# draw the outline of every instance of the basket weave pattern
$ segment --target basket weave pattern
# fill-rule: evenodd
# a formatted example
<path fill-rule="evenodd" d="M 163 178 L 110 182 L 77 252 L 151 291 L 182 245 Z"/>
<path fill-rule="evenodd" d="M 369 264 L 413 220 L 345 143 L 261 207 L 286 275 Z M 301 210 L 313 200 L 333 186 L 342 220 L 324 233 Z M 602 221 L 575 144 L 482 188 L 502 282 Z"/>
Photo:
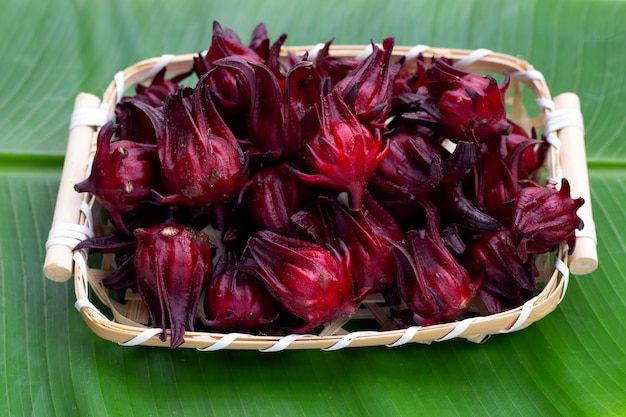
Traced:
<path fill-rule="evenodd" d="M 482 342 L 491 334 L 506 333 L 520 330 L 539 320 L 554 310 L 564 297 L 569 280 L 567 248 L 563 243 L 554 255 L 541 255 L 536 262 L 540 273 L 537 281 L 545 283 L 541 292 L 521 306 L 498 314 L 470 317 L 460 321 L 421 327 L 397 328 L 381 295 L 367 297 L 352 316 L 339 319 L 325 325 L 320 334 L 255 335 L 236 333 L 186 332 L 183 347 L 209 351 L 223 349 L 251 349 L 271 352 L 286 349 L 314 349 L 335 350 L 347 347 L 383 345 L 393 347 L 409 343 L 429 343 L 458 338 L 464 338 L 474 342 Z M 532 125 L 539 130 L 542 126 L 551 146 L 546 161 L 548 177 L 560 180 L 564 175 L 564 162 L 560 156 L 559 130 L 565 126 L 582 124 L 582 116 L 575 112 L 570 112 L 570 118 L 565 118 L 558 112 L 542 75 L 525 61 L 506 55 L 483 49 L 473 51 L 430 47 L 420 45 L 413 47 L 394 47 L 395 58 L 406 57 L 405 65 L 410 69 L 411 62 L 421 53 L 425 58 L 445 56 L 453 60 L 454 66 L 470 71 L 510 75 L 511 81 L 507 94 L 509 117 L 528 131 Z M 92 331 L 103 338 L 124 345 L 170 346 L 168 341 L 162 342 L 158 336 L 163 330 L 148 327 L 148 314 L 138 294 L 127 291 L 124 302 L 114 301 L 102 282 L 112 266 L 113 255 L 103 255 L 102 264 L 97 267 L 88 266 L 88 252 L 78 251 L 73 254 L 73 271 L 77 308 Z M 91 126 L 89 158 L 93 159 L 98 128 L 112 117 L 115 106 L 129 87 L 149 79 L 165 66 L 170 74 L 180 73 L 189 69 L 195 55 L 168 55 L 140 62 L 118 73 L 107 89 L 99 106 L 88 110 L 78 109 L 73 114 L 71 128 Z M 48 244 L 63 243 L 70 247 L 82 238 L 106 232 L 106 227 L 93 218 L 99 206 L 93 196 L 85 193 L 82 197 L 78 224 L 53 228 Z M 355 58 L 369 53 L 364 46 L 331 46 L 330 53 L 336 56 Z M 537 104 L 536 115 L 529 115 L 522 99 L 522 90 L 531 91 Z M 319 49 L 318 45 L 311 47 L 292 47 L 283 49 L 283 57 L 289 52 L 298 55 L 308 52 L 310 60 Z M 112 311 L 112 317 L 108 317 L 92 302 L 93 294 Z M 595 238 L 592 219 L 587 218 L 581 235 Z M 82 165 L 84 177 L 90 172 L 89 159 Z M 73 237 L 68 241 L 59 230 L 63 229 Z M 363 329 L 349 332 L 345 327 Z M 560 120 L 554 120 L 557 115 L 561 116 Z"/>

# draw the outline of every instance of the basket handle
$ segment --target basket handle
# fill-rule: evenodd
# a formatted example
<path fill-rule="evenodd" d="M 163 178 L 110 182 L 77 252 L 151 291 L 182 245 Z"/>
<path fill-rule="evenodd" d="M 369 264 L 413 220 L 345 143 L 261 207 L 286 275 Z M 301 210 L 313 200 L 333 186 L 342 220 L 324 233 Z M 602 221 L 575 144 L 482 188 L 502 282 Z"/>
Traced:
<path fill-rule="evenodd" d="M 94 122 L 95 119 L 102 119 L 100 112 L 100 100 L 97 96 L 86 93 L 79 93 L 75 100 L 66 153 L 55 207 L 50 232 L 46 246 L 46 254 L 43 267 L 43 274 L 50 280 L 59 282 L 66 281 L 73 275 L 73 248 L 76 238 L 70 236 L 64 237 L 63 230 L 75 231 L 80 219 L 81 206 L 84 196 L 74 190 L 74 185 L 85 178 L 92 141 L 96 126 L 101 122 Z M 91 117 L 95 114 L 97 118 Z"/>
<path fill-rule="evenodd" d="M 584 129 L 582 125 L 582 117 L 580 113 L 580 101 L 577 95 L 573 93 L 564 93 L 554 97 L 555 112 L 561 112 L 566 115 L 570 114 L 580 118 L 578 123 L 569 123 L 559 129 L 558 134 L 561 143 L 560 150 L 560 162 L 563 176 L 569 180 L 572 198 L 582 197 L 585 202 L 578 210 L 578 215 L 586 225 L 582 231 L 578 231 L 574 253 L 570 257 L 570 272 L 577 275 L 589 274 L 597 269 L 598 263 L 596 233 L 592 213 L 592 206 L 589 181 L 584 136 Z"/>

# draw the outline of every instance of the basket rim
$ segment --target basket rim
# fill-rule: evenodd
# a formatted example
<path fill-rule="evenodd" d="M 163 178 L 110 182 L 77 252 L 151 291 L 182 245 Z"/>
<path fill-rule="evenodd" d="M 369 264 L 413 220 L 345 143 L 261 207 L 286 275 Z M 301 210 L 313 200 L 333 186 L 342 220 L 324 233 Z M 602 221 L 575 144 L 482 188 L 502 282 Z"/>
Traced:
<path fill-rule="evenodd" d="M 567 245 L 562 243 L 554 256 L 554 269 L 541 292 L 521 306 L 495 314 L 465 318 L 463 320 L 421 327 L 413 326 L 405 329 L 389 330 L 356 331 L 345 335 L 301 335 L 267 336 L 238 333 L 203 332 L 185 332 L 182 348 L 193 348 L 204 351 L 226 349 L 257 350 L 271 352 L 287 349 L 313 349 L 336 350 L 348 347 L 381 346 L 394 347 L 409 343 L 429 343 L 459 338 L 463 338 L 475 342 L 482 342 L 490 335 L 521 330 L 544 317 L 555 309 L 564 297 L 569 279 Z M 483 49 L 474 50 L 447 48 L 436 48 L 419 45 L 413 47 L 405 46 L 394 46 L 393 57 L 416 56 L 418 50 L 425 58 L 446 56 L 456 62 L 464 60 L 464 69 L 471 71 L 484 71 L 511 75 L 512 82 L 523 83 L 534 93 L 541 114 L 539 118 L 531 120 L 538 128 L 544 126 L 545 118 L 554 108 L 549 89 L 542 75 L 527 61 L 505 54 Z M 74 255 L 74 281 L 76 300 L 75 305 L 90 329 L 101 338 L 127 346 L 138 345 L 168 347 L 169 341 L 162 342 L 158 337 L 162 330 L 152 328 L 131 326 L 108 318 L 89 300 L 90 276 L 95 271 L 87 266 L 88 253 L 78 250 Z M 185 72 L 198 54 L 181 54 L 149 58 L 136 63 L 117 73 L 104 92 L 101 107 L 112 115 L 116 104 L 128 87 L 144 81 L 166 65 L 168 74 Z M 330 53 L 336 56 L 355 57 L 367 50 L 368 45 L 330 45 Z M 548 154 L 548 176 L 555 177 L 561 174 L 558 148 L 552 146 Z M 320 45 L 282 47 L 281 56 L 291 53 L 299 55 L 315 50 Z M 80 224 L 88 227 L 91 214 L 82 213 Z M 92 152 L 94 152 L 98 128 L 92 133 Z M 93 196 L 86 195 L 85 200 L 90 206 L 94 203 Z M 513 112 L 521 110 L 514 107 Z"/>

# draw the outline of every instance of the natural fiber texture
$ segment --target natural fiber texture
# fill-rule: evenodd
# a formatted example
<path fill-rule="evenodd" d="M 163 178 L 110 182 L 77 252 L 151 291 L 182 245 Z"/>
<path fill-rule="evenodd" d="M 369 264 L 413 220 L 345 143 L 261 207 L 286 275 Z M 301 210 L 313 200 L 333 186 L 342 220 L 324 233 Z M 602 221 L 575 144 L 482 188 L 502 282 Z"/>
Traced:
<path fill-rule="evenodd" d="M 428 343 L 458 338 L 482 343 L 489 335 L 520 330 L 539 320 L 554 310 L 563 298 L 569 281 L 567 247 L 563 243 L 555 255 L 545 254 L 538 257 L 539 281 L 545 283 L 543 290 L 522 306 L 497 314 L 471 317 L 460 321 L 423 327 L 415 326 L 399 330 L 389 316 L 389 309 L 378 295 L 368 297 L 353 315 L 327 324 L 318 335 L 253 335 L 236 333 L 186 332 L 183 347 L 209 351 L 223 349 L 251 349 L 271 352 L 287 349 L 314 349 L 335 350 L 347 347 L 384 345 L 394 347 L 409 343 Z M 474 51 L 438 48 L 419 45 L 414 47 L 394 47 L 394 57 L 407 56 L 405 67 L 411 68 L 414 59 L 421 52 L 425 58 L 445 56 L 453 60 L 454 64 L 468 71 L 502 74 L 509 73 L 512 79 L 507 94 L 510 118 L 528 130 L 549 124 L 551 131 L 544 131 L 551 144 L 547 159 L 548 177 L 558 180 L 563 177 L 576 178 L 571 188 L 586 198 L 586 226 L 577 239 L 592 239 L 583 244 L 583 252 L 575 252 L 572 258 L 581 259 L 585 266 L 579 273 L 588 273 L 596 267 L 595 240 L 584 149 L 582 116 L 576 107 L 577 99 L 573 94 L 560 98 L 568 111 L 557 110 L 542 75 L 528 63 L 517 58 L 483 49 Z M 148 327 L 148 314 L 139 296 L 129 291 L 124 302 L 114 301 L 102 283 L 113 261 L 111 255 L 104 255 L 102 264 L 98 268 L 88 267 L 88 256 L 84 250 L 73 254 L 76 306 L 93 332 L 102 338 L 126 345 L 141 345 L 169 347 L 169 341 L 163 342 L 158 337 L 162 330 Z M 97 130 L 106 112 L 111 119 L 116 104 L 128 88 L 151 77 L 163 67 L 167 67 L 168 75 L 188 71 L 195 55 L 176 56 L 168 55 L 140 62 L 118 73 L 106 90 L 100 107 L 93 106 L 93 96 L 81 94 L 91 99 L 88 108 L 81 108 L 78 98 L 75 113 L 81 118 L 73 118 L 71 134 L 79 128 L 83 140 L 91 141 L 89 154 L 72 152 L 73 179 L 86 176 L 95 150 Z M 94 222 L 91 213 L 98 209 L 96 199 L 87 194 L 82 196 L 82 204 L 54 225 L 48 250 L 67 243 L 59 231 L 67 222 L 67 218 L 78 218 L 78 224 L 95 234 L 104 233 L 103 225 Z M 367 56 L 372 46 L 330 46 L 331 55 L 351 58 Z M 522 90 L 530 91 L 536 99 L 536 114 L 530 116 L 522 100 Z M 284 48 L 283 53 L 316 55 L 318 46 Z M 112 317 L 108 317 L 95 306 L 93 294 L 111 310 Z M 562 144 L 558 135 L 567 129 L 568 134 L 578 137 Z M 69 263 L 67 259 L 46 259 L 46 266 Z M 60 194 L 74 185 L 62 178 Z M 568 159 L 563 161 L 560 157 L 563 146 L 567 148 Z M 360 329 L 349 333 L 345 327 Z M 581 164 L 586 169 L 580 176 Z"/>

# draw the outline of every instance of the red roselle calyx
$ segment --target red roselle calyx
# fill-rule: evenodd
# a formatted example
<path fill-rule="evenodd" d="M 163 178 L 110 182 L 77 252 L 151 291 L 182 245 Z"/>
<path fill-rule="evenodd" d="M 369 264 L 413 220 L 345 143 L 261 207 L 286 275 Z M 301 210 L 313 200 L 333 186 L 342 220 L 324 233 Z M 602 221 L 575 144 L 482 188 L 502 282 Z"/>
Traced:
<path fill-rule="evenodd" d="M 347 192 L 351 210 L 361 210 L 365 189 L 376 167 L 385 157 L 388 151 L 388 145 L 384 145 L 378 128 L 373 135 L 367 128 L 361 124 L 346 104 L 338 92 L 335 90 L 321 99 L 321 117 L 322 127 L 321 136 L 306 144 L 305 157 L 313 174 L 297 173 L 302 180 L 312 185 L 326 186 L 334 190 Z"/>
<path fill-rule="evenodd" d="M 134 231 L 137 241 L 134 263 L 139 293 L 148 309 L 153 327 L 159 327 L 164 330 L 160 337 L 162 341 L 166 340 L 165 329 L 171 330 L 170 346 L 173 350 L 184 342 L 184 334 L 186 330 L 193 331 L 195 313 L 202 288 L 211 271 L 212 246 L 207 235 L 180 224 L 167 223 L 147 228 L 139 228 Z"/>
<path fill-rule="evenodd" d="M 352 262 L 348 251 L 344 244 L 341 253 L 332 248 L 294 238 L 284 237 L 268 231 L 259 231 L 248 240 L 247 250 L 239 267 L 241 270 L 261 279 L 269 291 L 290 313 L 306 322 L 301 327 L 292 330 L 296 332 L 306 332 L 339 317 L 350 315 L 356 311 L 356 306 L 353 301 Z"/>
<path fill-rule="evenodd" d="M 498 137 L 511 131 L 513 127 L 507 119 L 504 95 L 510 79 L 507 74 L 502 84 L 498 86 L 497 81 L 491 76 L 472 73 L 458 69 L 449 64 L 447 59 L 435 59 L 431 67 L 427 72 L 430 81 L 427 85 L 428 91 L 436 100 L 436 110 L 432 112 L 435 117 L 443 126 L 446 136 L 453 141 L 458 140 L 474 141 L 482 143 Z"/>
<path fill-rule="evenodd" d="M 257 331 L 268 328 L 279 316 L 279 309 L 278 304 L 257 279 L 250 276 L 236 268 L 237 256 L 234 252 L 230 251 L 221 256 L 210 279 L 204 302 L 204 311 L 207 317 L 201 317 L 202 324 L 211 328 L 234 331 Z"/>
<path fill-rule="evenodd" d="M 132 213 L 141 208 L 146 200 L 150 198 L 151 189 L 161 189 L 161 181 L 157 148 L 155 145 L 147 144 L 125 140 L 112 140 L 119 127 L 112 122 L 108 122 L 101 129 L 98 135 L 97 146 L 91 172 L 88 178 L 74 186 L 77 192 L 89 192 L 96 196 L 109 215 L 110 219 L 117 228 L 125 232 L 129 232 L 124 219 L 124 215 Z"/>
<path fill-rule="evenodd" d="M 213 106 L 210 92 L 204 83 L 187 99 L 184 89 L 170 96 L 164 105 L 166 127 L 163 142 L 159 144 L 159 153 L 163 182 L 168 195 L 164 196 L 157 196 L 157 200 L 165 204 L 178 205 L 203 209 L 210 207 L 220 214 L 226 202 L 237 194 L 247 175 L 247 163 L 246 158 L 238 144 Z"/>
<path fill-rule="evenodd" d="M 406 232 L 406 241 L 394 244 L 394 252 L 398 267 L 397 283 L 399 294 L 412 312 L 414 321 L 419 325 L 428 325 L 460 319 L 467 311 L 475 295 L 475 289 L 465 268 L 461 266 L 455 257 L 445 245 L 440 234 L 438 216 L 434 205 L 426 200 L 421 201 L 426 211 L 428 220 L 427 228 L 419 231 L 413 230 Z"/>
<path fill-rule="evenodd" d="M 555 182 L 550 182 L 544 187 L 528 181 L 526 187 L 522 188 L 515 201 L 513 211 L 513 237 L 516 242 L 519 255 L 524 259 L 530 254 L 544 253 L 555 249 L 564 240 L 568 245 L 570 253 L 575 249 L 575 230 L 584 228 L 583 222 L 575 212 L 585 203 L 582 197 L 574 199 L 570 196 L 570 188 L 569 183 L 566 179 L 562 179 L 560 190 L 557 190 Z"/>

